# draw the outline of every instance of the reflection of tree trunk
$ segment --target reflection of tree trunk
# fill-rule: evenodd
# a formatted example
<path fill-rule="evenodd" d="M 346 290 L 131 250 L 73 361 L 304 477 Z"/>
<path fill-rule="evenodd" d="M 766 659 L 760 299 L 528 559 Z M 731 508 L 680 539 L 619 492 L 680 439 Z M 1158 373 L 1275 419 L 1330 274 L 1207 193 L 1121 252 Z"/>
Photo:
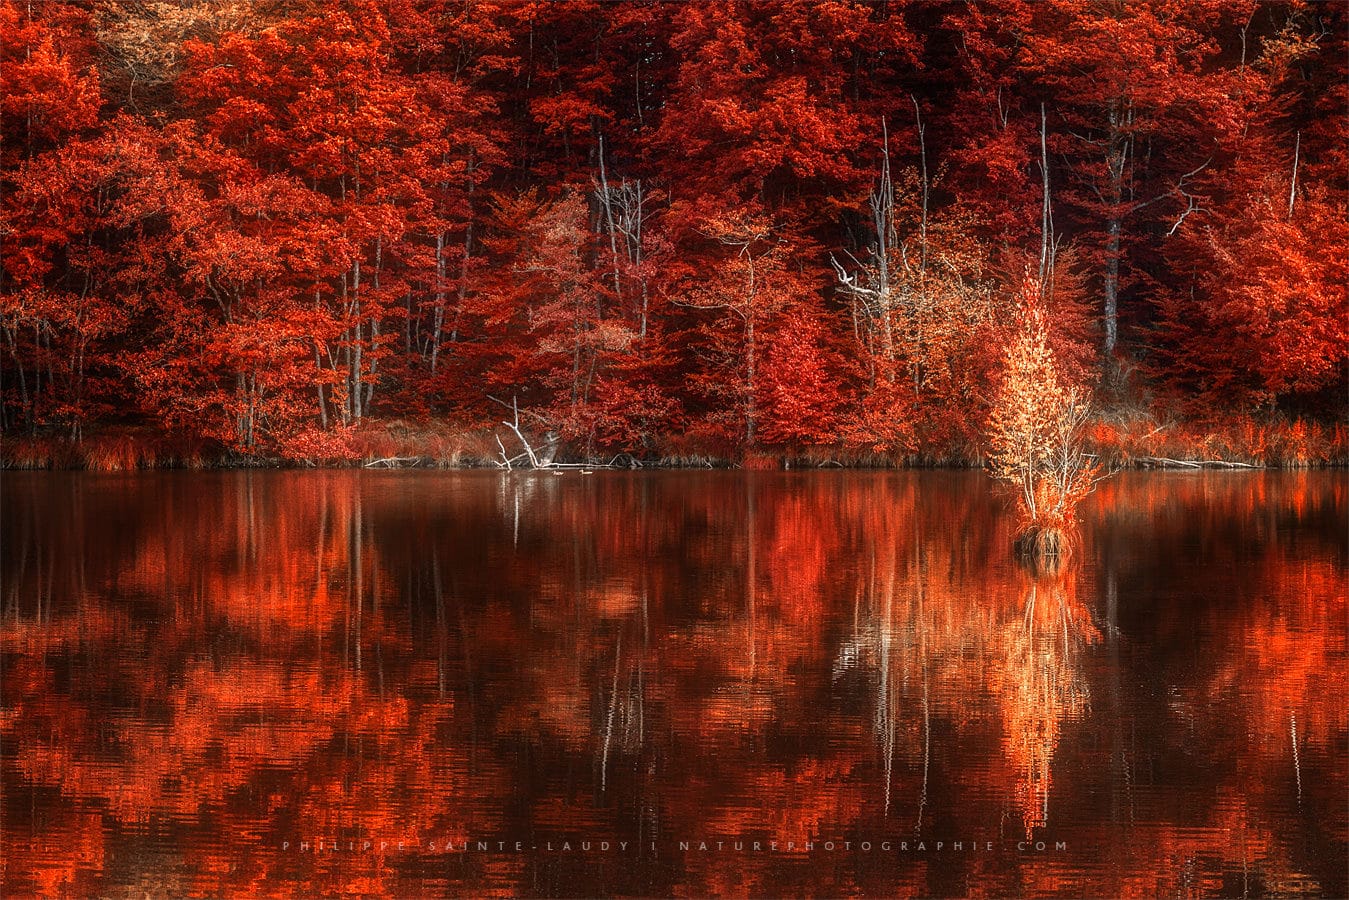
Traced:
<path fill-rule="evenodd" d="M 746 317 L 746 349 L 747 371 L 746 398 L 746 446 L 752 445 L 754 440 L 756 409 L 755 404 L 755 380 L 756 374 L 754 314 L 752 306 Z"/>
<path fill-rule="evenodd" d="M 1123 724 L 1120 647 L 1118 637 L 1118 592 L 1113 560 L 1106 560 L 1106 582 L 1107 656 L 1109 675 L 1109 700 L 1111 728 L 1111 790 L 1110 817 L 1112 825 L 1119 826 L 1123 824 L 1123 808 L 1128 801 L 1127 792 L 1129 782 L 1128 763 Z"/>
<path fill-rule="evenodd" d="M 58 554 L 50 551 L 46 553 L 47 567 L 44 590 L 39 599 L 39 625 L 50 625 L 52 618 L 52 610 L 54 598 L 55 565 Z"/>
<path fill-rule="evenodd" d="M 746 583 L 746 602 L 748 617 L 750 676 L 753 677 L 756 658 L 755 653 L 755 598 L 757 579 L 755 535 L 755 511 L 753 479 L 749 477 L 746 481 L 747 513 L 747 522 L 746 526 L 748 561 Z"/>
<path fill-rule="evenodd" d="M 476 773 L 479 719 L 477 712 L 477 693 L 476 670 L 473 660 L 473 641 L 469 639 L 466 607 L 463 602 L 456 602 L 459 624 L 459 641 L 462 648 L 464 669 L 463 676 L 463 685 L 468 699 L 470 727 L 471 731 L 468 750 L 469 772 Z M 458 592 L 451 582 L 449 595 L 452 599 L 457 598 Z"/>
<path fill-rule="evenodd" d="M 622 633 L 620 629 L 616 642 L 615 657 L 612 681 L 610 691 L 610 699 L 603 742 L 601 765 L 601 794 L 607 790 L 607 766 L 613 733 L 614 721 L 618 700 L 618 688 L 621 657 L 621 649 Z"/>
<path fill-rule="evenodd" d="M 891 798 L 896 727 L 893 692 L 890 675 L 892 646 L 894 638 L 893 615 L 893 599 L 895 591 L 895 571 L 893 565 L 884 590 L 880 622 L 879 649 L 880 656 L 877 725 L 883 744 L 884 784 L 884 811 L 888 815 Z M 872 587 L 874 592 L 875 586 L 874 551 L 872 565 Z"/>
<path fill-rule="evenodd" d="M 358 490 L 355 499 L 355 507 L 351 522 L 351 556 L 349 562 L 349 570 L 351 577 L 349 584 L 349 592 L 354 589 L 355 621 L 355 667 L 358 672 L 362 669 L 362 624 L 363 602 L 362 542 L 363 538 L 361 499 Z"/>
<path fill-rule="evenodd" d="M 513 539 L 512 544 L 514 549 L 518 549 L 520 514 L 520 487 L 518 483 L 512 485 L 513 511 L 513 530 L 512 528 Z"/>
<path fill-rule="evenodd" d="M 1299 741 L 1297 729 L 1296 717 L 1294 713 L 1290 713 L 1290 730 L 1292 742 L 1292 746 L 1293 760 L 1296 778 L 1297 796 L 1300 803 L 1302 796 L 1302 784 L 1300 766 L 1299 745 Z"/>
<path fill-rule="evenodd" d="M 638 699 L 637 714 L 638 742 L 640 746 L 645 746 L 644 720 L 645 716 L 645 663 L 649 647 L 648 602 L 649 604 L 648 591 L 644 588 L 641 594 L 640 604 L 642 632 L 642 652 L 638 655 L 637 678 Z"/>
<path fill-rule="evenodd" d="M 920 663 L 922 679 L 923 733 L 923 773 L 916 831 L 921 832 L 924 811 L 927 798 L 930 761 L 930 742 L 931 734 L 928 661 L 927 652 L 927 625 L 924 606 L 924 588 L 926 561 L 922 545 L 916 547 L 917 560 L 916 571 L 916 593 L 918 613 L 917 618 Z"/>
<path fill-rule="evenodd" d="M 444 608 L 444 600 L 438 551 L 433 545 L 432 552 L 432 568 L 433 600 L 435 605 L 438 649 L 437 665 L 438 685 L 438 695 L 442 700 L 446 695 L 448 645 L 448 635 L 447 620 Z"/>
<path fill-rule="evenodd" d="M 639 658 L 639 738 L 642 763 L 637 781 L 638 833 L 638 848 L 646 845 L 642 842 L 648 837 L 655 838 L 658 832 L 660 819 L 657 802 L 649 801 L 650 781 L 657 773 L 657 758 L 653 747 L 649 757 L 644 738 L 644 701 L 645 663 L 650 652 L 650 567 L 643 566 L 641 572 L 642 652 Z M 650 507 L 649 500 L 650 482 L 643 480 L 640 493 L 639 521 L 645 523 L 650 521 Z M 651 550 L 649 540 L 644 534 L 644 547 Z"/>

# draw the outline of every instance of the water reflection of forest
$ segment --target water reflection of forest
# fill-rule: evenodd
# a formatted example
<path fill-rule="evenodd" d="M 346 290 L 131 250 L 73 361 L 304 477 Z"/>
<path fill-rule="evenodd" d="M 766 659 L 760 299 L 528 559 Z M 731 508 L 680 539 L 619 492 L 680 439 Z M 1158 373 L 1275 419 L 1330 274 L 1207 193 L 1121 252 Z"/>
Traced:
<path fill-rule="evenodd" d="M 3 569 L 5 893 L 90 894 L 120 886 L 155 893 L 265 894 L 346 890 L 389 895 L 474 889 L 568 893 L 606 864 L 612 890 L 652 893 L 940 893 L 958 881 L 999 893 L 1198 894 L 1344 888 L 1345 705 L 1345 483 L 1327 476 L 1127 478 L 1105 485 L 1085 510 L 1084 562 L 1068 572 L 1031 575 L 1009 561 L 1007 516 L 976 480 L 963 474 L 877 475 L 440 476 L 327 472 L 135 478 L 17 477 L 7 479 Z M 1069 855 L 1041 861 L 1004 854 L 909 860 L 681 857 L 551 862 L 520 855 L 298 854 L 279 849 L 298 836 L 346 841 L 391 834 L 421 843 L 479 835 L 585 835 L 623 840 L 944 836 L 1006 842 L 1049 836 L 1070 840 Z"/>

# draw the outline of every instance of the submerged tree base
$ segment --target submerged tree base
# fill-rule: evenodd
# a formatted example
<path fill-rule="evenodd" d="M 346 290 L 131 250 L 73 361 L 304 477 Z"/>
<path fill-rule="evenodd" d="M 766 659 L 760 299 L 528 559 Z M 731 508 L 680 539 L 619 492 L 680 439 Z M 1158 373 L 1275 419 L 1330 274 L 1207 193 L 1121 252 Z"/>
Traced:
<path fill-rule="evenodd" d="M 1035 563 L 1038 568 L 1048 568 L 1051 564 L 1059 565 L 1071 555 L 1074 542 L 1069 532 L 1059 525 L 1045 525 L 1032 523 L 1021 531 L 1017 536 L 1014 545 L 1017 554 L 1022 560 Z"/>

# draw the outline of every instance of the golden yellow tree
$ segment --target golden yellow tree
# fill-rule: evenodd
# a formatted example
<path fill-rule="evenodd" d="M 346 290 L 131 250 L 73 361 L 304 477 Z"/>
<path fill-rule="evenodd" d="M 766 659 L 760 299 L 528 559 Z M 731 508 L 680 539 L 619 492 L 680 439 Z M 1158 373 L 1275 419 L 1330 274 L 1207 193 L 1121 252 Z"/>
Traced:
<path fill-rule="evenodd" d="M 992 476 L 1015 487 L 1021 516 L 1017 539 L 1017 551 L 1031 557 L 1061 559 L 1069 553 L 1075 529 L 1075 509 L 1095 484 L 1099 468 L 1082 449 L 1081 432 L 1090 410 L 1089 394 L 1061 377 L 1044 311 L 1040 278 L 1028 272 L 1023 280 L 1017 302 L 1017 330 L 1005 351 L 1002 377 L 990 418 L 988 466 Z"/>

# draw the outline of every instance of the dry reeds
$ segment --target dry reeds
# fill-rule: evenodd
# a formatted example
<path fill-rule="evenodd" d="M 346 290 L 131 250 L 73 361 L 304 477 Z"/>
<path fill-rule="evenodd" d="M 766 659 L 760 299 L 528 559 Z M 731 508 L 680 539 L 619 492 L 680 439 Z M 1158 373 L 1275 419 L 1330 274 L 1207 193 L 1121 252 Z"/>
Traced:
<path fill-rule="evenodd" d="M 1114 467 L 1153 466 L 1158 459 L 1194 464 L 1223 463 L 1272 468 L 1304 468 L 1349 463 L 1349 427 L 1344 423 L 1322 423 L 1305 419 L 1289 419 L 1279 416 L 1260 418 L 1245 415 L 1209 421 L 1186 421 L 1136 410 L 1125 414 L 1118 410 L 1093 422 L 1086 435 L 1086 447 L 1101 460 Z"/>
<path fill-rule="evenodd" d="M 6 438 L 0 444 L 0 467 L 14 469 L 82 470 L 94 472 L 112 473 L 151 469 L 178 468 L 199 469 L 226 465 L 228 461 L 223 449 L 203 437 L 180 433 L 154 433 L 142 430 L 122 429 L 91 434 L 78 443 L 65 436 L 45 435 Z"/>
<path fill-rule="evenodd" d="M 782 469 L 782 459 L 763 452 L 748 452 L 742 459 L 740 466 L 743 470 L 760 471 L 767 471 Z"/>
<path fill-rule="evenodd" d="M 394 419 L 323 431 L 314 428 L 275 442 L 265 453 L 232 451 L 211 438 L 184 432 L 160 432 L 146 427 L 114 427 L 91 432 L 79 443 L 56 431 L 0 436 L 0 468 L 120 472 L 161 468 L 198 469 L 231 466 L 282 465 L 446 468 L 493 467 L 500 459 L 491 426 L 463 426 L 437 420 L 417 421 Z M 1130 467 L 1238 467 L 1303 468 L 1349 464 L 1349 424 L 1272 416 L 1193 421 L 1139 407 L 1114 406 L 1105 410 L 1093 409 L 1092 419 L 1081 422 L 1078 447 L 1084 459 L 1107 471 Z M 772 469 L 969 467 L 996 463 L 978 447 L 930 447 L 910 453 L 841 444 L 798 446 L 759 446 L 745 452 L 710 437 L 684 434 L 665 437 L 649 453 L 630 456 L 650 467 Z M 1012 422 L 1004 417 L 1003 428 L 1048 432 L 1048 419 Z M 609 447 L 604 454 L 620 452 L 623 447 Z"/>

